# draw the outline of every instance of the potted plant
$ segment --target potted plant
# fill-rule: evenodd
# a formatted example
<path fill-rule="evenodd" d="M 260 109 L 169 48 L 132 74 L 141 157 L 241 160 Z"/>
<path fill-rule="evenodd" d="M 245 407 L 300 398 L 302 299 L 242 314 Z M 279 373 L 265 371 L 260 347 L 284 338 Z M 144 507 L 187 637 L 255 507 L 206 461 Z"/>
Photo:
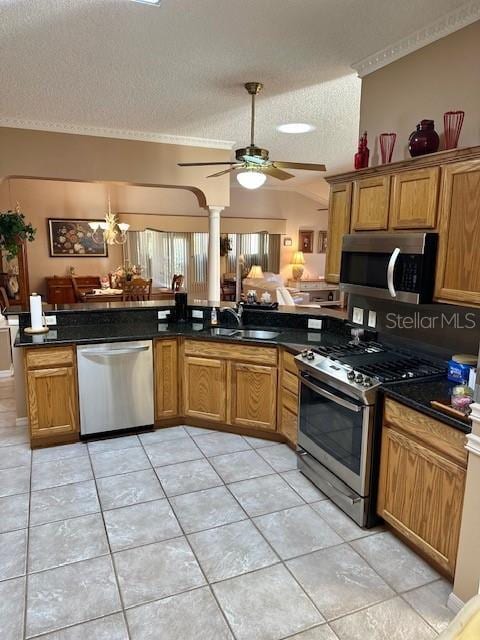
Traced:
<path fill-rule="evenodd" d="M 19 247 L 22 242 L 27 241 L 32 242 L 35 237 L 36 231 L 31 224 L 25 222 L 25 216 L 21 213 L 17 207 L 15 211 L 9 210 L 5 212 L 0 212 L 0 248 L 5 251 L 5 256 L 8 262 L 17 256 L 19 252 Z"/>

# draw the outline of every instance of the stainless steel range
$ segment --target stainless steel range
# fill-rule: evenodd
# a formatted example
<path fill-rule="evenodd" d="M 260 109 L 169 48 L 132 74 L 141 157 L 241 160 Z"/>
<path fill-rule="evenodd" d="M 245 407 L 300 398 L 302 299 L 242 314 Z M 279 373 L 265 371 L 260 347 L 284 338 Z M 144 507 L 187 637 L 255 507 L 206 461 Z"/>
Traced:
<path fill-rule="evenodd" d="M 296 357 L 301 382 L 299 416 L 298 467 L 307 476 L 329 497 L 361 526 L 371 526 L 373 522 L 373 483 L 375 475 L 373 450 L 376 444 L 375 413 L 378 391 L 382 384 L 441 374 L 444 370 L 444 364 L 405 352 L 389 350 L 379 343 L 354 341 L 334 346 L 306 350 Z"/>

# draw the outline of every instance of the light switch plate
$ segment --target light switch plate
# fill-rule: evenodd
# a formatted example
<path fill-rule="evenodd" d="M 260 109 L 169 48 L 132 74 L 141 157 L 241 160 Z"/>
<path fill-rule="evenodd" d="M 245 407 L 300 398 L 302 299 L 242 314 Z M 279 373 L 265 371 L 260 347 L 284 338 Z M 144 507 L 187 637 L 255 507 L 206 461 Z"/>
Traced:
<path fill-rule="evenodd" d="M 56 315 L 46 315 L 45 317 L 45 321 L 47 326 L 53 326 L 57 324 L 57 322 Z"/>
<path fill-rule="evenodd" d="M 364 319 L 364 312 L 363 308 L 353 307 L 353 312 L 352 319 L 353 323 L 361 325 L 363 325 Z"/>
<path fill-rule="evenodd" d="M 322 319 L 318 319 L 310 318 L 308 320 L 308 329 L 322 329 Z"/>
<path fill-rule="evenodd" d="M 170 310 L 159 310 L 157 316 L 158 320 L 163 320 L 167 319 L 170 314 Z"/>
<path fill-rule="evenodd" d="M 193 311 L 192 309 L 192 318 L 202 319 L 203 321 L 203 310 L 194 309 Z"/>
<path fill-rule="evenodd" d="M 376 328 L 376 320 L 377 322 L 376 312 L 371 310 L 370 310 L 368 314 L 368 326 L 371 328 Z"/>

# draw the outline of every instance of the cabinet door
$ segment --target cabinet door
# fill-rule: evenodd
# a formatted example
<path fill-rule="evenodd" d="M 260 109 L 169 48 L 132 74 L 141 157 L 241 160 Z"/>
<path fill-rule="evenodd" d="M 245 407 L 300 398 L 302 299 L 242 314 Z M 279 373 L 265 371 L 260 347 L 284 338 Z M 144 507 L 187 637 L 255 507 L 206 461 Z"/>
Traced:
<path fill-rule="evenodd" d="M 184 385 L 183 389 L 184 409 L 184 415 L 216 422 L 226 422 L 226 392 L 227 386 L 226 373 L 227 369 L 226 362 L 218 359 L 184 356 Z"/>
<path fill-rule="evenodd" d="M 378 513 L 390 524 L 449 574 L 453 577 L 455 568 L 464 492 L 465 469 L 392 428 L 384 426 L 382 436 L 381 466 L 380 473 L 378 503 Z"/>
<path fill-rule="evenodd" d="M 480 160 L 447 165 L 443 170 L 439 212 L 440 245 L 437 266 L 436 287 L 435 294 L 438 299 L 469 304 L 480 305 L 480 270 L 478 264 L 480 241 Z"/>
<path fill-rule="evenodd" d="M 279 432 L 283 434 L 292 444 L 296 445 L 298 437 L 298 397 L 286 389 L 284 387 L 281 391 L 281 395 L 279 415 Z"/>
<path fill-rule="evenodd" d="M 392 182 L 390 216 L 390 228 L 395 230 L 410 229 L 434 229 L 436 225 L 439 179 L 439 166 L 412 171 L 407 171 L 396 174 L 392 177 Z"/>
<path fill-rule="evenodd" d="M 231 421 L 233 425 L 263 429 L 271 431 L 276 430 L 276 401 L 277 379 L 277 368 L 274 367 L 230 362 L 231 372 Z"/>
<path fill-rule="evenodd" d="M 154 364 L 155 370 L 155 415 L 156 419 L 169 418 L 177 416 L 178 412 L 178 371 L 177 340 L 157 340 L 155 343 Z"/>
<path fill-rule="evenodd" d="M 53 438 L 77 433 L 79 429 L 79 424 L 77 402 L 77 394 L 75 372 L 73 367 L 60 367 L 53 368 L 27 370 L 27 397 L 29 418 L 32 440 L 42 438 Z"/>
<path fill-rule="evenodd" d="M 388 226 L 389 198 L 390 180 L 390 176 L 379 176 L 355 181 L 353 191 L 352 214 L 352 230 L 356 231 L 369 230 L 367 231 L 382 230 L 386 230 Z"/>
<path fill-rule="evenodd" d="M 349 232 L 350 226 L 351 201 L 352 185 L 350 182 L 345 184 L 333 185 L 330 192 L 328 222 L 328 231 L 326 259 L 325 281 L 332 283 L 338 283 L 340 276 L 341 253 L 343 236 Z"/>

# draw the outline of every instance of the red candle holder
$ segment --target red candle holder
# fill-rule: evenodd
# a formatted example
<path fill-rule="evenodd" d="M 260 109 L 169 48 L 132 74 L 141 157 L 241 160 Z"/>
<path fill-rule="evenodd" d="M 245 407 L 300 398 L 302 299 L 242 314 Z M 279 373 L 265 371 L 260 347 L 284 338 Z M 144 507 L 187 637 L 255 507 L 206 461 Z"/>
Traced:
<path fill-rule="evenodd" d="M 451 149 L 455 149 L 457 146 L 465 115 L 464 111 L 449 111 L 444 114 L 444 125 L 445 147 L 446 150 Z"/>

